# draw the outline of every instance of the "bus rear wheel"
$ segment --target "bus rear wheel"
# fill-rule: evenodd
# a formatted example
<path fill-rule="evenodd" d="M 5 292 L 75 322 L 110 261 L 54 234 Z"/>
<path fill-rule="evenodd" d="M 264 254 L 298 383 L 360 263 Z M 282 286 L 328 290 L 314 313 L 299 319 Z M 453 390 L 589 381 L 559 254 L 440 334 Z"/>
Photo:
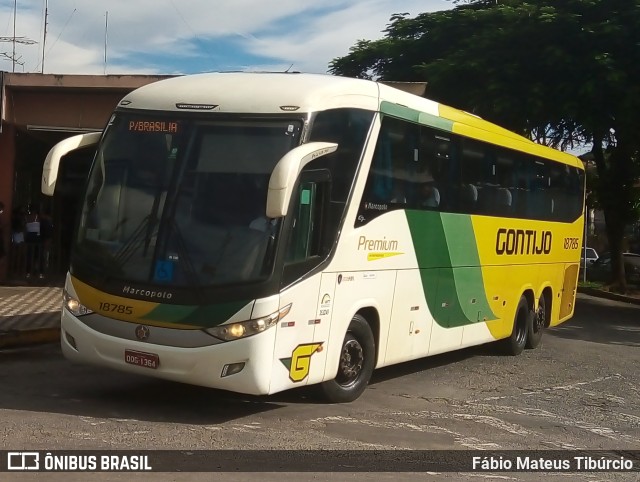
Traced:
<path fill-rule="evenodd" d="M 365 318 L 357 313 L 351 321 L 342 345 L 337 373 L 334 379 L 321 383 L 320 389 L 325 400 L 331 403 L 344 403 L 356 400 L 365 390 L 373 372 L 375 356 L 375 341 L 370 327 Z"/>
<path fill-rule="evenodd" d="M 527 333 L 526 348 L 531 349 L 535 348 L 539 345 L 542 338 L 543 331 L 546 324 L 547 311 L 546 310 L 546 303 L 544 294 L 539 297 L 537 310 L 530 317 L 527 329 Z"/>
<path fill-rule="evenodd" d="M 513 329 L 510 336 L 502 341 L 502 347 L 505 354 L 513 356 L 519 355 L 524 349 L 527 343 L 528 333 L 528 329 L 531 323 L 532 314 L 527 300 L 525 296 L 522 296 L 519 302 L 516 310 Z"/>

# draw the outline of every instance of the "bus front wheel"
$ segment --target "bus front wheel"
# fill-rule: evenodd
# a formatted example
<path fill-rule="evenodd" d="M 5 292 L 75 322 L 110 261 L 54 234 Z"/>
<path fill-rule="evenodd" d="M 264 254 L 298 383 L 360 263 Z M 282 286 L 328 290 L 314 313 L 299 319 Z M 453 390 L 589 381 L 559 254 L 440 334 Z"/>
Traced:
<path fill-rule="evenodd" d="M 514 324 L 511 336 L 503 340 L 502 346 L 506 354 L 514 356 L 519 355 L 524 349 L 527 343 L 528 331 L 531 323 L 532 313 L 529 308 L 529 304 L 525 296 L 522 296 L 518 304 L 515 314 Z"/>
<path fill-rule="evenodd" d="M 351 321 L 341 348 L 338 371 L 334 379 L 321 383 L 320 388 L 324 399 L 331 403 L 342 403 L 354 401 L 363 393 L 373 373 L 375 356 L 375 341 L 370 326 L 362 315 L 356 314 Z"/>

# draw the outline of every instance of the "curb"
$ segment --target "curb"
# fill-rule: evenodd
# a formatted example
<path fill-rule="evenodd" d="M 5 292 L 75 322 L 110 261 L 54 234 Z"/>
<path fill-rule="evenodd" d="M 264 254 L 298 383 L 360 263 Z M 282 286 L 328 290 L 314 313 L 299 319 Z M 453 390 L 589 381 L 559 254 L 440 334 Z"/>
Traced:
<path fill-rule="evenodd" d="M 640 305 L 640 298 L 626 296 L 621 294 L 613 293 L 606 291 L 594 288 L 586 287 L 578 287 L 577 289 L 578 293 L 582 293 L 596 297 L 638 305 Z"/>
<path fill-rule="evenodd" d="M 10 348 L 59 342 L 60 338 L 60 327 L 54 328 L 46 328 L 30 330 L 14 330 L 7 332 L 0 332 L 0 348 Z"/>

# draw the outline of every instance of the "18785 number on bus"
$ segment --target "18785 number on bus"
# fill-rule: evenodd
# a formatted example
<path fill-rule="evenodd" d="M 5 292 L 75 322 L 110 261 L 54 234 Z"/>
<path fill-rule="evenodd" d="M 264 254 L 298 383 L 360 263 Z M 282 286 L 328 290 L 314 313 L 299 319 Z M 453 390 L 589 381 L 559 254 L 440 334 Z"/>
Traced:
<path fill-rule="evenodd" d="M 133 314 L 133 307 L 125 305 L 104 302 L 100 302 L 99 307 L 101 311 L 112 312 L 123 314 L 129 314 L 129 315 Z"/>
<path fill-rule="evenodd" d="M 575 237 L 566 237 L 568 238 L 564 238 L 564 249 L 578 249 L 579 245 L 579 238 Z"/>

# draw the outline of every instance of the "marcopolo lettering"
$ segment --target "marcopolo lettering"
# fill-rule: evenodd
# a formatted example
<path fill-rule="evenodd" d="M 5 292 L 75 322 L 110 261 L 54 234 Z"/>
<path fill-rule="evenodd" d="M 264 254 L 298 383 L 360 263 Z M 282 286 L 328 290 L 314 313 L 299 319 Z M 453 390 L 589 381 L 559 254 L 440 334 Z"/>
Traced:
<path fill-rule="evenodd" d="M 549 231 L 542 231 L 500 228 L 497 232 L 496 241 L 496 254 L 501 255 L 529 255 L 550 254 L 552 245 L 552 233 Z"/>
<path fill-rule="evenodd" d="M 136 288 L 133 288 L 129 286 L 123 286 L 122 292 L 129 295 L 135 295 L 152 299 L 156 298 L 161 299 L 170 299 L 174 296 L 171 292 L 161 291 L 148 290 Z"/>
<path fill-rule="evenodd" d="M 383 204 L 370 202 L 365 202 L 364 205 L 364 209 L 371 210 L 382 211 L 386 211 L 388 210 L 388 206 L 387 204 Z"/>

